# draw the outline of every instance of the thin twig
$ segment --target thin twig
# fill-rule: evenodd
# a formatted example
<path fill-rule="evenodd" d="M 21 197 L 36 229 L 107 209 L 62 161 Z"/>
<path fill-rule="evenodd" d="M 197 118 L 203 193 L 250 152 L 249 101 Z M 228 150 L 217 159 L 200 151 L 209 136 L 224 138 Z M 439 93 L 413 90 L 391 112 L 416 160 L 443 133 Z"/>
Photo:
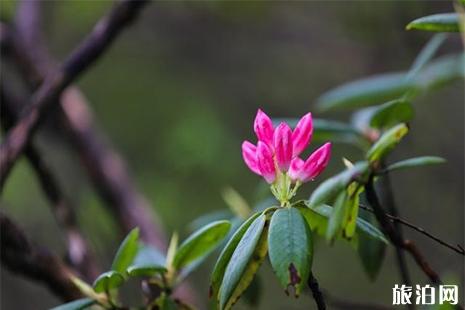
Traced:
<path fill-rule="evenodd" d="M 69 267 L 58 257 L 45 248 L 33 245 L 27 238 L 22 230 L 5 215 L 0 211 L 0 223 L 1 235 L 0 242 L 1 246 L 0 257 L 3 265 L 12 271 L 34 280 L 44 283 L 55 294 L 65 301 L 73 300 L 82 297 L 81 293 L 73 283 L 71 279 L 75 272 Z"/>
<path fill-rule="evenodd" d="M 91 281 L 98 275 L 98 269 L 91 250 L 78 225 L 76 215 L 73 208 L 67 200 L 54 175 L 42 158 L 38 150 L 32 142 L 25 148 L 25 154 L 35 173 L 45 195 L 51 205 L 53 214 L 59 225 L 65 230 L 67 250 L 67 257 L 73 267 L 74 266 L 84 278 Z M 12 93 L 4 85 L 5 81 L 0 81 L 0 98 L 2 103 L 0 107 L 0 114 L 2 126 L 5 131 L 12 127 L 16 121 L 18 116 L 19 100 L 13 97 Z"/>
<path fill-rule="evenodd" d="M 391 184 L 390 177 L 388 173 L 386 173 L 385 177 L 380 180 L 381 188 L 384 190 L 383 201 L 386 205 L 389 212 L 395 216 L 399 216 L 399 212 L 395 202 Z M 401 277 L 404 284 L 410 286 L 412 285 L 411 278 L 409 273 L 408 266 L 406 260 L 404 251 L 400 247 L 395 247 L 396 256 Z M 394 228 L 397 232 L 400 238 L 404 239 L 403 229 L 396 221 L 394 224 Z M 413 305 L 408 305 L 409 309 L 413 309 L 416 307 Z M 384 166 L 384 163 L 381 164 Z"/>
<path fill-rule="evenodd" d="M 318 310 L 324 310 L 326 309 L 326 305 L 324 297 L 322 292 L 319 287 L 318 281 L 317 280 L 314 276 L 311 272 L 308 281 L 308 285 L 311 290 L 314 299 Z"/>
<path fill-rule="evenodd" d="M 409 240 L 405 240 L 401 238 L 395 229 L 392 223 L 386 215 L 379 201 L 378 196 L 374 188 L 373 179 L 374 175 L 371 174 L 369 180 L 365 186 L 367 200 L 372 207 L 375 215 L 380 225 L 382 230 L 388 237 L 395 246 L 403 249 L 409 252 L 415 260 L 417 264 L 429 278 L 433 284 L 439 285 L 438 284 L 442 283 L 438 275 L 430 266 L 424 257 L 413 242 Z"/>
<path fill-rule="evenodd" d="M 85 70 L 108 48 L 115 38 L 135 17 L 146 1 L 127 0 L 118 3 L 94 28 L 90 35 L 86 37 L 83 41 L 71 54 L 59 68 L 59 69 L 49 74 L 40 87 L 31 98 L 30 103 L 23 112 L 18 123 L 9 131 L 0 147 L 0 186 L 2 187 L 10 171 L 25 148 L 46 112 L 53 104 L 57 102 L 62 91 Z"/>
<path fill-rule="evenodd" d="M 385 215 L 393 222 L 396 222 L 404 225 L 424 235 L 442 245 L 460 254 L 465 256 L 465 251 L 461 245 L 457 244 L 457 246 L 455 246 L 439 238 L 428 232 L 423 228 L 409 222 L 401 218 L 386 213 Z M 359 204 L 360 208 L 373 213 L 375 211 L 374 210 L 367 206 L 362 204 Z"/>

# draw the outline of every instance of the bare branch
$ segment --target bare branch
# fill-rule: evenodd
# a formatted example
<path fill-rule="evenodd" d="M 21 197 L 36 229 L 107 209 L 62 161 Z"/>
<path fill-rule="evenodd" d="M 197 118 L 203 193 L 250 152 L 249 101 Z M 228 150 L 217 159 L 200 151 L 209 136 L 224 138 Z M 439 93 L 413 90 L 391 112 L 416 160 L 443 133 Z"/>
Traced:
<path fill-rule="evenodd" d="M 398 217 L 399 212 L 395 203 L 394 195 L 392 190 L 392 186 L 389 174 L 386 173 L 385 177 L 381 179 L 380 183 L 382 187 L 384 194 L 382 197 L 383 204 L 386 205 L 389 212 Z M 399 247 L 395 247 L 396 257 L 401 277 L 404 284 L 411 286 L 412 284 L 405 256 L 405 252 Z M 404 239 L 403 228 L 396 222 L 394 222 L 394 228 L 399 236 L 399 238 Z M 416 308 L 412 305 L 411 305 L 406 306 L 410 309 Z M 384 162 L 380 163 L 383 167 L 385 166 Z"/>
<path fill-rule="evenodd" d="M 82 43 L 78 46 L 57 70 L 49 74 L 40 87 L 34 94 L 31 99 L 30 103 L 22 114 L 17 125 L 10 130 L 0 148 L 0 186 L 3 186 L 7 176 L 18 158 L 24 150 L 26 146 L 46 111 L 49 108 L 56 102 L 63 90 L 85 70 L 107 49 L 114 39 L 121 31 L 124 27 L 128 25 L 137 14 L 146 1 L 131 0 L 127 0 L 118 3 L 94 28 L 90 35 L 86 37 Z"/>
<path fill-rule="evenodd" d="M 393 222 L 396 222 L 404 225 L 412 229 L 413 229 L 429 238 L 446 247 L 460 254 L 465 256 L 465 251 L 462 246 L 458 244 L 455 246 L 435 236 L 431 233 L 427 232 L 424 228 L 420 227 L 405 220 L 396 216 L 391 215 L 386 213 L 385 215 Z M 367 206 L 362 204 L 359 204 L 360 208 L 373 213 L 375 211 L 374 210 Z"/>
<path fill-rule="evenodd" d="M 71 86 L 63 91 L 59 101 L 59 110 L 71 139 L 75 148 L 88 172 L 90 177 L 102 199 L 106 202 L 107 207 L 117 220 L 124 235 L 134 227 L 139 226 L 142 240 L 161 249 L 165 247 L 165 236 L 161 228 L 161 224 L 143 196 L 137 189 L 122 159 L 117 152 L 109 146 L 108 139 L 94 124 L 94 119 L 86 98 L 77 87 Z M 43 41 L 40 24 L 40 1 L 21 1 L 19 7 L 16 20 L 17 33 L 9 36 L 9 44 L 10 54 L 21 69 L 23 75 L 32 88 L 41 83 L 47 76 L 48 72 L 56 70 L 55 62 L 48 53 Z M 34 27 L 30 26 L 30 19 L 35 21 Z"/>
<path fill-rule="evenodd" d="M 316 304 L 318 310 L 324 310 L 326 309 L 326 305 L 324 297 L 317 280 L 314 276 L 312 272 L 311 271 L 308 281 L 308 285 L 311 291 Z"/>
<path fill-rule="evenodd" d="M 35 173 L 45 195 L 52 207 L 52 211 L 58 223 L 65 231 L 67 250 L 67 257 L 73 267 L 74 266 L 85 279 L 92 280 L 98 275 L 98 270 L 93 255 L 87 242 L 78 226 L 77 219 L 73 209 L 69 202 L 65 198 L 63 193 L 55 177 L 48 166 L 43 160 L 38 150 L 32 142 L 25 148 L 25 154 Z M 18 116 L 18 104 L 19 100 L 13 96 L 9 90 L 5 86 L 3 80 L 0 86 L 1 112 L 0 114 L 3 128 L 6 132 L 15 123 Z"/>
<path fill-rule="evenodd" d="M 433 284 L 438 284 L 442 283 L 438 275 L 429 265 L 424 257 L 412 241 L 401 238 L 392 223 L 386 215 L 380 203 L 373 184 L 373 173 L 365 186 L 367 199 L 369 203 L 372 207 L 375 215 L 381 227 L 382 231 L 386 234 L 393 244 L 395 246 L 403 249 L 410 253 L 415 260 L 417 264 L 429 278 Z"/>
<path fill-rule="evenodd" d="M 0 211 L 0 226 L 2 239 L 0 238 L 1 249 L 0 256 L 2 263 L 11 271 L 17 273 L 34 280 L 44 283 L 55 294 L 65 301 L 73 300 L 82 297 L 81 293 L 71 281 L 71 277 L 75 274 L 74 271 L 64 264 L 62 260 L 45 248 L 36 246 L 31 243 L 20 228 Z"/>

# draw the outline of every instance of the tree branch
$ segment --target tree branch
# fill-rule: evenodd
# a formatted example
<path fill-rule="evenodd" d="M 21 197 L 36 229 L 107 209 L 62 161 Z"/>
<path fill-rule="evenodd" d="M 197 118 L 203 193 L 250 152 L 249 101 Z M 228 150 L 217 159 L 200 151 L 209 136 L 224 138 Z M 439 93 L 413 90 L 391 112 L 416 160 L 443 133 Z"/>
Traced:
<path fill-rule="evenodd" d="M 0 257 L 2 262 L 7 268 L 13 272 L 21 274 L 24 276 L 43 283 L 55 294 L 66 301 L 73 300 L 82 297 L 81 293 L 72 282 L 71 278 L 74 274 L 74 271 L 64 264 L 62 260 L 44 248 L 33 245 L 27 238 L 21 229 L 0 211 L 0 225 L 1 235 L 0 242 L 1 246 Z"/>
<path fill-rule="evenodd" d="M 308 285 L 311 290 L 314 299 L 318 310 L 324 310 L 326 309 L 326 305 L 324 297 L 322 292 L 319 287 L 318 281 L 317 280 L 314 276 L 312 272 L 311 271 L 308 281 Z"/>
<path fill-rule="evenodd" d="M 32 142 L 25 148 L 25 154 L 35 173 L 41 187 L 52 207 L 52 211 L 58 223 L 66 233 L 67 257 L 72 266 L 74 266 L 84 278 L 91 281 L 98 275 L 98 269 L 91 250 L 87 242 L 79 228 L 76 215 L 72 207 L 66 199 L 55 177 L 48 166 L 42 159 L 38 150 Z M 18 116 L 18 104 L 19 100 L 13 96 L 9 90 L 5 88 L 4 81 L 0 81 L 0 98 L 2 103 L 0 107 L 0 115 L 3 129 L 6 131 L 14 125 Z"/>
<path fill-rule="evenodd" d="M 381 179 L 380 183 L 382 187 L 384 194 L 382 197 L 383 202 L 387 205 L 389 212 L 398 217 L 399 212 L 395 203 L 392 187 L 389 174 L 387 173 L 384 178 Z M 405 256 L 405 252 L 399 247 L 395 247 L 396 257 L 398 264 L 399 270 L 403 283 L 408 286 L 412 285 L 411 279 L 406 260 Z M 399 236 L 399 238 L 404 239 L 403 228 L 396 222 L 394 222 L 394 228 Z M 407 307 L 410 309 L 415 309 L 415 305 L 408 305 Z M 383 168 L 385 165 L 383 161 L 381 164 Z"/>
<path fill-rule="evenodd" d="M 97 59 L 109 46 L 122 29 L 130 23 L 142 7 L 147 2 L 140 0 L 126 0 L 118 3 L 109 14 L 100 20 L 93 30 L 71 54 L 59 68 L 53 72 L 49 74 L 40 87 L 31 98 L 30 103 L 22 114 L 18 123 L 9 131 L 0 147 L 0 186 L 2 187 L 11 169 L 20 155 L 24 150 L 31 137 L 34 133 L 45 112 L 58 100 L 62 91 Z"/>
<path fill-rule="evenodd" d="M 138 226 L 141 232 L 141 237 L 145 242 L 162 249 L 166 246 L 165 236 L 161 228 L 161 223 L 153 213 L 145 198 L 137 189 L 122 159 L 117 152 L 109 146 L 108 139 L 94 124 L 94 118 L 85 97 L 77 87 L 71 86 L 64 90 L 58 103 L 59 110 L 72 143 L 80 157 L 98 193 L 105 202 L 107 207 L 117 220 L 124 234 L 128 233 L 133 227 Z M 16 34 L 7 36 L 9 40 L 7 48 L 30 86 L 34 88 L 46 78 L 48 73 L 57 70 L 55 62 L 48 53 L 42 38 L 40 23 L 40 7 L 41 1 L 26 1 L 20 2 L 16 19 Z M 36 21 L 31 25 L 31 20 Z"/>
<path fill-rule="evenodd" d="M 425 229 L 396 216 L 390 215 L 392 214 L 385 214 L 392 222 L 396 222 L 404 225 L 420 233 L 442 245 L 460 254 L 465 256 L 465 251 L 462 246 L 458 244 L 455 246 L 426 231 Z M 372 213 L 374 212 L 374 210 L 367 206 L 362 204 L 359 204 L 360 208 Z"/>
<path fill-rule="evenodd" d="M 365 187 L 367 200 L 372 207 L 375 215 L 383 231 L 395 246 L 401 248 L 410 253 L 415 260 L 417 264 L 429 278 L 432 283 L 436 285 L 442 283 L 438 275 L 429 265 L 421 253 L 413 242 L 409 240 L 405 240 L 401 238 L 391 222 L 386 215 L 380 203 L 373 184 L 373 175 L 372 173 Z"/>
<path fill-rule="evenodd" d="M 147 201 L 139 191 L 127 170 L 124 162 L 117 152 L 110 147 L 107 138 L 94 124 L 94 119 L 87 100 L 77 87 L 69 86 L 63 92 L 60 98 L 58 111 L 62 118 L 71 140 L 85 167 L 98 193 L 105 202 L 107 207 L 117 220 L 124 234 L 137 225 L 140 229 L 142 241 L 161 249 L 165 248 L 166 242 L 161 223 L 152 211 Z M 56 71 L 56 63 L 51 57 L 48 52 L 42 36 L 40 18 L 41 1 L 20 1 L 15 23 L 16 34 L 7 36 L 10 41 L 8 46 L 14 60 L 32 89 L 36 87 L 49 76 L 50 72 Z M 179 296 L 192 303 L 196 303 L 195 295 L 189 286 L 181 285 L 177 292 Z"/>

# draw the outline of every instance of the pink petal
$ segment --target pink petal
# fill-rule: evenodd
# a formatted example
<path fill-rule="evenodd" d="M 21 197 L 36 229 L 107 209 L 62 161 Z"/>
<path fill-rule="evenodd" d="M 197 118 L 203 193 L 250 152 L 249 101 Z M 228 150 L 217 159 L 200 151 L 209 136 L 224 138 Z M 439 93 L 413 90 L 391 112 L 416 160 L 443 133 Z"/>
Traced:
<path fill-rule="evenodd" d="M 308 145 L 311 139 L 313 130 L 312 116 L 311 113 L 308 113 L 302 117 L 299 121 L 294 130 L 292 135 L 293 145 L 293 157 L 298 156 Z"/>
<path fill-rule="evenodd" d="M 257 153 L 258 167 L 261 174 L 267 182 L 271 184 L 275 181 L 276 176 L 276 172 L 274 163 L 273 156 L 271 149 L 263 142 L 259 140 L 257 147 Z"/>
<path fill-rule="evenodd" d="M 290 163 L 292 159 L 293 152 L 292 137 L 292 131 L 290 127 L 285 123 L 281 123 L 276 129 L 274 133 L 273 142 L 276 159 L 278 166 L 281 171 L 286 172 L 289 168 Z"/>
<path fill-rule="evenodd" d="M 263 111 L 259 109 L 256 116 L 254 123 L 254 130 L 259 140 L 264 142 L 270 146 L 271 147 L 272 146 L 273 138 L 273 134 L 274 130 L 273 126 L 272 121 Z"/>
<path fill-rule="evenodd" d="M 242 154 L 244 161 L 250 170 L 259 175 L 261 175 L 258 166 L 256 151 L 256 146 L 248 141 L 244 141 L 242 144 Z"/>
<path fill-rule="evenodd" d="M 301 170 L 300 179 L 302 182 L 306 182 L 315 178 L 324 170 L 329 162 L 330 157 L 331 153 L 331 143 L 325 143 L 324 145 L 311 154 L 304 164 Z"/>
<path fill-rule="evenodd" d="M 288 174 L 292 181 L 295 181 L 300 180 L 300 173 L 302 168 L 304 164 L 304 162 L 301 158 L 297 157 L 291 161 L 290 168 L 288 172 Z"/>

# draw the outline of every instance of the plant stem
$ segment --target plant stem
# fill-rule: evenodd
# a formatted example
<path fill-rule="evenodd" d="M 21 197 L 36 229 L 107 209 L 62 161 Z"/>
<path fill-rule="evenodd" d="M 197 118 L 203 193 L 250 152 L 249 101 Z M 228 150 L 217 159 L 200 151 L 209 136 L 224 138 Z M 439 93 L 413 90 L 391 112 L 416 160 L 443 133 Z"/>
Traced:
<path fill-rule="evenodd" d="M 323 294 L 319 287 L 318 281 L 317 280 L 314 276 L 312 272 L 311 271 L 308 281 L 308 285 L 310 288 L 318 310 L 324 310 L 326 309 L 326 305 Z"/>
<path fill-rule="evenodd" d="M 442 283 L 438 275 L 429 265 L 421 253 L 413 242 L 409 240 L 405 240 L 400 237 L 397 231 L 386 215 L 379 201 L 376 191 L 375 192 L 373 181 L 374 176 L 372 173 L 365 187 L 367 199 L 373 209 L 375 215 L 383 231 L 389 238 L 394 245 L 395 246 L 409 252 L 415 260 L 417 264 L 429 278 L 433 284 L 437 285 Z"/>

